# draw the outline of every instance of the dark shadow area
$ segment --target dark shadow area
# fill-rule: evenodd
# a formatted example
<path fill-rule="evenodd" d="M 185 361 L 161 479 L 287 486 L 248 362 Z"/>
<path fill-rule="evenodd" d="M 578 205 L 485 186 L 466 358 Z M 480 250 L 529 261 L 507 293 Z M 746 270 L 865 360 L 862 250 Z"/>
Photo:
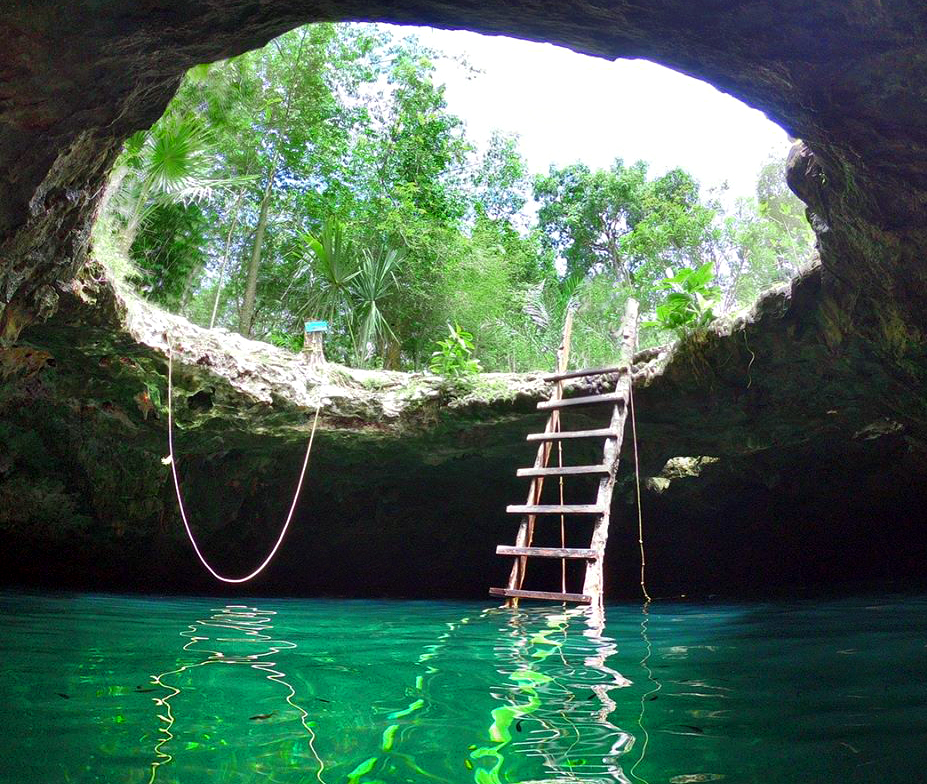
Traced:
<path fill-rule="evenodd" d="M 188 592 L 227 595 L 368 596 L 486 599 L 489 585 L 504 585 L 512 560 L 494 555 L 496 544 L 513 544 L 519 518 L 504 513 L 506 503 L 523 502 L 527 481 L 515 478 L 509 458 L 478 453 L 426 466 L 417 455 L 372 447 L 350 454 L 323 439 L 317 447 L 293 525 L 274 563 L 249 585 L 226 587 L 215 582 L 198 563 L 175 515 L 170 488 L 165 487 L 163 528 L 147 534 L 98 525 L 68 540 L 7 535 L 8 566 L 4 581 L 10 584 L 147 592 Z M 644 492 L 644 516 L 648 587 L 653 597 L 722 595 L 731 597 L 764 596 L 882 584 L 904 589 L 925 585 L 927 484 L 913 468 L 908 443 L 903 436 L 890 435 L 848 446 L 821 442 L 794 457 L 791 470 L 763 474 L 761 459 L 735 467 L 712 463 L 700 477 L 674 480 L 662 494 Z M 205 553 L 220 571 L 234 577 L 254 569 L 272 545 L 290 503 L 302 452 L 299 448 L 234 451 L 184 463 L 183 480 L 193 523 Z M 616 497 L 606 568 L 607 596 L 615 601 L 639 597 L 639 551 L 630 477 L 623 476 Z M 560 584 L 560 561 L 530 566 L 526 587 L 556 591 Z M 559 518 L 548 518 L 538 529 L 539 543 L 559 545 Z M 588 522 L 573 526 L 567 518 L 567 546 L 588 542 Z M 575 590 L 581 586 L 581 570 L 572 564 L 568 573 Z M 843 460 L 833 454 L 840 445 Z"/>

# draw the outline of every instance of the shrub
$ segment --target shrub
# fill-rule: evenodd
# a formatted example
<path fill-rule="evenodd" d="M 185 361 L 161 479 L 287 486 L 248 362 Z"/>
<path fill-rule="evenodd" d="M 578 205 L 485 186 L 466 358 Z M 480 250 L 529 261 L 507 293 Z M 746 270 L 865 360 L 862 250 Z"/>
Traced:
<path fill-rule="evenodd" d="M 430 368 L 433 373 L 446 377 L 455 378 L 479 373 L 481 369 L 479 361 L 472 358 L 474 347 L 472 334 L 461 329 L 455 322 L 454 326 L 448 325 L 449 335 L 442 340 L 438 341 L 438 349 L 433 352 L 430 361 Z"/>
<path fill-rule="evenodd" d="M 721 290 L 712 283 L 712 265 L 710 262 L 693 269 L 684 269 L 674 275 L 668 275 L 657 287 L 669 291 L 664 302 L 656 307 L 656 321 L 646 322 L 645 326 L 653 326 L 672 331 L 681 336 L 699 328 L 705 327 L 715 319 L 714 309 L 720 300 Z"/>

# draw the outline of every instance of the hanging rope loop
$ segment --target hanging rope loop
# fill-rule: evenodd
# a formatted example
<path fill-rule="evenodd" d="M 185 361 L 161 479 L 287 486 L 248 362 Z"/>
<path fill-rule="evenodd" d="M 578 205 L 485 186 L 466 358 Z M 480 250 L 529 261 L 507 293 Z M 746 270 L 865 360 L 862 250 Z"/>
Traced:
<path fill-rule="evenodd" d="M 176 464 L 173 441 L 172 386 L 173 345 L 168 338 L 168 398 L 167 402 L 169 459 L 178 506 L 186 533 L 200 562 L 215 579 L 225 583 L 238 584 L 248 582 L 260 574 L 269 564 L 276 554 L 287 532 L 296 508 L 304 481 L 322 404 L 321 398 L 316 408 L 308 443 L 296 488 L 286 519 L 274 544 L 267 556 L 255 570 L 243 577 L 233 578 L 224 576 L 214 569 L 203 555 L 190 526 L 183 501 Z"/>

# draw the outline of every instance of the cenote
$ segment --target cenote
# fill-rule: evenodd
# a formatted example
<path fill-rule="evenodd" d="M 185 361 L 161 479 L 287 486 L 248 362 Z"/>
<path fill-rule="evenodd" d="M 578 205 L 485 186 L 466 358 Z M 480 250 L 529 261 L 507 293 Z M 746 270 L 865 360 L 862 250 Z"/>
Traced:
<path fill-rule="evenodd" d="M 0 10 L 0 577 L 2 782 L 216 782 L 624 784 L 913 782 L 927 771 L 927 266 L 926 16 L 918 5 L 874 0 L 724 3 L 677 0 L 481 4 L 454 0 L 227 0 L 218 3 L 6 2 Z M 202 561 L 223 575 L 257 575 L 242 584 L 217 583 Z"/>

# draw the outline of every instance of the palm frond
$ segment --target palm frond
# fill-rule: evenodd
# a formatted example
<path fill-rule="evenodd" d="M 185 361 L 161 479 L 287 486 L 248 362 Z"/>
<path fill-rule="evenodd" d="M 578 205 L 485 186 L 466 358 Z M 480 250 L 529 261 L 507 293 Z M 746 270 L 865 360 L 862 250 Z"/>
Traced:
<path fill-rule="evenodd" d="M 161 194 L 176 194 L 187 190 L 208 179 L 210 172 L 210 160 L 207 135 L 201 124 L 192 117 L 169 117 L 159 123 L 149 132 L 141 153 L 144 163 L 144 175 L 153 192 Z"/>
<path fill-rule="evenodd" d="M 384 302 L 397 286 L 395 272 L 405 255 L 396 248 L 374 253 L 365 248 L 356 275 L 349 284 L 351 294 L 356 306 L 355 314 L 357 343 L 356 347 L 358 355 L 367 353 L 371 344 L 381 343 L 391 338 L 396 341 L 396 335 L 383 313 Z"/>
<path fill-rule="evenodd" d="M 559 289 L 558 305 L 565 315 L 567 310 L 576 307 L 580 288 L 586 279 L 586 274 L 584 270 L 576 270 L 560 282 Z"/>
<path fill-rule="evenodd" d="M 550 314 L 544 296 L 545 284 L 542 282 L 526 290 L 523 306 L 523 311 L 536 326 L 541 330 L 546 330 L 550 324 Z"/>
<path fill-rule="evenodd" d="M 311 273 L 311 289 L 305 305 L 299 309 L 300 315 L 313 308 L 315 315 L 330 319 L 345 304 L 349 294 L 349 284 L 360 274 L 355 251 L 341 224 L 333 220 L 323 222 L 322 230 L 317 237 L 307 231 L 297 239 L 296 252 L 300 257 L 301 265 L 296 275 Z"/>

